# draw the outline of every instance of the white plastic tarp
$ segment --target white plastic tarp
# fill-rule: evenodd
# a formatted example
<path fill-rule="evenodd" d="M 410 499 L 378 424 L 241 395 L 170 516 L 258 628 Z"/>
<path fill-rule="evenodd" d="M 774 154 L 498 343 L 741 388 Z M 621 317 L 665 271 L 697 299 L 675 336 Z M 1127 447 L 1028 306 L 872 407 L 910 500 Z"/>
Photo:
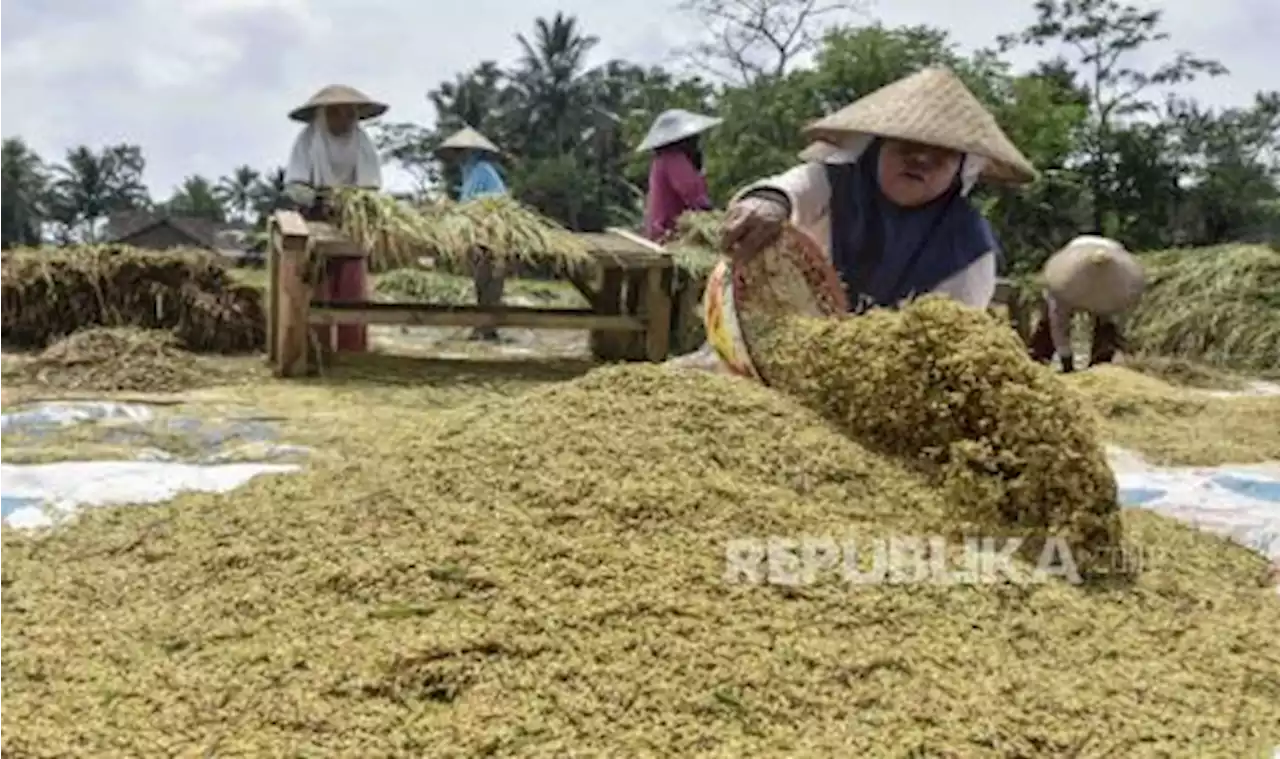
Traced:
<path fill-rule="evenodd" d="M 265 458 L 306 453 L 305 447 L 262 445 L 263 439 L 275 436 L 269 426 L 254 421 L 210 424 L 195 418 L 173 418 L 167 426 L 170 431 L 190 435 L 208 452 L 199 463 L 168 460 L 166 452 L 142 448 L 136 460 L 74 461 L 26 465 L 0 464 L 0 514 L 4 523 L 16 527 L 44 527 L 74 514 L 80 507 L 122 504 L 142 504 L 164 502 L 183 492 L 229 492 L 261 474 L 278 474 L 298 471 L 298 465 L 277 463 L 230 463 L 225 460 L 238 452 L 223 450 L 229 443 L 241 450 L 251 446 Z M 155 420 L 154 410 L 147 405 L 110 402 L 49 403 L 1 415 L 4 433 L 21 432 L 38 437 L 42 432 L 75 424 L 109 422 L 123 430 L 138 429 Z"/>

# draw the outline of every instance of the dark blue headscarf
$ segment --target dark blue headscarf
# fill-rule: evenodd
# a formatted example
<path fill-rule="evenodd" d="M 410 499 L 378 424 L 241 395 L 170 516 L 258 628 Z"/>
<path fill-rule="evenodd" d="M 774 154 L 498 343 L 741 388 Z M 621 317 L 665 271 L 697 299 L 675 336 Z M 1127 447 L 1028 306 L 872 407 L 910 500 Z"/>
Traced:
<path fill-rule="evenodd" d="M 876 139 L 853 164 L 828 164 L 826 168 L 831 187 L 831 257 L 846 286 L 852 308 L 860 312 L 859 304 L 892 307 L 904 299 L 926 293 L 988 252 L 999 250 L 989 224 L 962 194 L 962 180 L 959 172 L 952 187 L 939 198 L 921 207 L 901 208 L 886 197 L 879 187 L 878 168 L 881 141 Z"/>

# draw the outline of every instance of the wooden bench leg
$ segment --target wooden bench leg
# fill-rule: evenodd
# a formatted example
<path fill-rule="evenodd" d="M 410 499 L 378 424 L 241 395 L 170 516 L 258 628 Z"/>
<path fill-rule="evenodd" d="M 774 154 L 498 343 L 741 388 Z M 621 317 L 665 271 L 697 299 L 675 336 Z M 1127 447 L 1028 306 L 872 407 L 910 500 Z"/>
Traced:
<path fill-rule="evenodd" d="M 278 355 L 277 336 L 278 323 L 279 319 L 277 313 L 279 297 L 279 256 L 277 252 L 278 242 L 274 239 L 267 246 L 267 260 L 268 282 L 265 307 L 265 335 L 267 359 L 269 365 L 274 366 Z"/>
<path fill-rule="evenodd" d="M 657 362 L 664 361 L 669 353 L 672 304 L 671 295 L 665 278 L 669 270 L 654 267 L 647 270 L 645 284 L 646 320 L 646 356 L 649 361 Z"/>
<path fill-rule="evenodd" d="M 615 267 L 605 267 L 601 275 L 601 284 L 593 311 L 598 314 L 612 316 L 623 313 L 622 305 L 624 274 L 622 269 Z M 630 336 L 626 333 L 598 330 L 591 333 L 590 339 L 593 356 L 603 361 L 615 361 L 623 358 L 624 341 Z"/>
<path fill-rule="evenodd" d="M 310 332 L 309 323 L 309 306 L 311 298 L 311 288 L 308 281 L 309 252 L 304 240 L 301 244 L 287 239 L 280 252 L 277 318 L 277 346 L 275 373 L 283 378 L 306 375 Z"/>

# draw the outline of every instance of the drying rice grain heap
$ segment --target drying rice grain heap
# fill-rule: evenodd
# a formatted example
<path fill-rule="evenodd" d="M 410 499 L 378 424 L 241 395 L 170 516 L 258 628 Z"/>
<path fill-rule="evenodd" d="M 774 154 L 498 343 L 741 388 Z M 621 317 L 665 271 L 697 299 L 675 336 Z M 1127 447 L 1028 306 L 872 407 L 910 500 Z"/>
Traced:
<path fill-rule="evenodd" d="M 947 498 L 906 467 L 854 443 L 816 414 L 774 392 L 734 378 L 635 366 L 603 369 L 573 382 L 436 416 L 402 405 L 392 414 L 354 414 L 342 464 L 297 476 L 261 479 L 229 495 L 189 495 L 168 506 L 92 510 L 68 527 L 42 537 L 3 533 L 3 751 L 16 756 L 676 756 L 1246 756 L 1280 740 L 1280 664 L 1272 648 L 1280 604 L 1258 581 L 1266 562 L 1243 549 L 1145 513 L 1125 517 L 1133 541 L 1163 551 L 1129 587 L 1080 587 L 1057 581 L 1033 585 L 848 585 L 833 570 L 800 587 L 726 582 L 726 545 L 733 540 L 782 536 L 928 535 L 951 524 Z"/>
<path fill-rule="evenodd" d="M 261 293 L 254 288 L 235 284 L 227 267 L 212 254 L 197 250 L 151 251 L 116 245 L 7 250 L 3 257 L 2 293 L 3 339 L 7 349 L 39 349 L 78 330 L 94 327 L 125 327 L 172 330 L 186 349 L 198 352 L 239 353 L 259 350 L 265 342 L 265 329 Z"/>
<path fill-rule="evenodd" d="M 154 392 L 175 392 L 217 382 L 223 375 L 216 367 L 182 348 L 181 342 L 170 332 L 127 328 L 92 328 L 75 333 L 46 348 L 42 353 L 21 365 L 17 373 L 24 381 L 59 390 L 114 392 L 123 391 Z"/>
<path fill-rule="evenodd" d="M 1075 395 L 1047 371 L 1030 361 L 1018 336 L 990 315 L 936 295 L 915 301 L 899 311 L 877 310 L 857 318 L 833 319 L 794 318 L 768 322 L 746 315 L 758 335 L 755 352 L 757 368 L 768 383 L 832 419 L 858 442 L 917 465 L 946 487 L 953 505 L 980 533 L 1001 525 L 1028 540 L 1028 550 L 1037 550 L 1043 537 L 1055 533 L 1067 541 L 1081 566 L 1102 569 L 1110 566 L 1120 541 L 1116 484 L 1098 439 L 1096 426 Z"/>

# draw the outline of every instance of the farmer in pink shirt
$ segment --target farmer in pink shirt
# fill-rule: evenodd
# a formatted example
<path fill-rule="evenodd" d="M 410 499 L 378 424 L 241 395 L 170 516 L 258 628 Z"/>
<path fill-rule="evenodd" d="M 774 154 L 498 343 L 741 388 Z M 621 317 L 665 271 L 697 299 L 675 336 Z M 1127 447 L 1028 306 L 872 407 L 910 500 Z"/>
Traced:
<path fill-rule="evenodd" d="M 701 134 L 721 123 L 721 119 L 693 113 L 680 109 L 664 111 L 657 118 L 636 152 L 654 152 L 650 168 L 645 215 L 645 236 L 659 243 L 675 229 L 677 219 L 687 210 L 710 210 L 711 206 L 705 179 L 701 172 L 702 167 Z"/>

